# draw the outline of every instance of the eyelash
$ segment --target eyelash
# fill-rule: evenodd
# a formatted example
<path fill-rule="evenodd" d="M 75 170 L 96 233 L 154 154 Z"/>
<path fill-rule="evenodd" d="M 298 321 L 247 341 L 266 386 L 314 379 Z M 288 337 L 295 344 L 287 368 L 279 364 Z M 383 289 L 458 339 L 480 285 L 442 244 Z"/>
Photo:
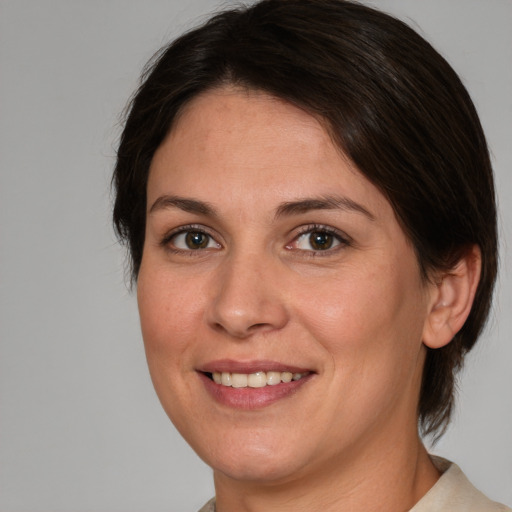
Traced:
<path fill-rule="evenodd" d="M 327 256 L 340 249 L 351 245 L 351 239 L 344 233 L 331 227 L 319 224 L 310 224 L 302 227 L 289 244 L 284 247 L 289 250 L 293 250 L 292 245 L 305 235 L 317 232 L 326 234 L 334 237 L 339 244 L 334 247 L 323 250 L 297 250 L 308 257 Z M 172 246 L 172 240 L 179 235 L 189 233 L 199 233 L 208 237 L 220 245 L 212 235 L 200 225 L 191 224 L 179 227 L 166 234 L 161 240 L 160 245 L 169 251 L 175 254 L 185 254 L 191 256 L 200 254 L 205 249 L 181 249 Z"/>
<path fill-rule="evenodd" d="M 331 255 L 344 247 L 350 246 L 352 242 L 350 238 L 344 233 L 327 225 L 317 224 L 311 224 L 302 227 L 290 243 L 286 245 L 287 249 L 293 250 L 290 246 L 298 241 L 302 237 L 305 235 L 315 233 L 324 233 L 334 237 L 339 244 L 334 247 L 323 250 L 301 250 L 300 252 L 310 257 L 323 257 Z"/>
<path fill-rule="evenodd" d="M 172 253 L 177 254 L 183 255 L 183 254 L 191 256 L 196 255 L 204 250 L 198 249 L 189 249 L 189 250 L 173 247 L 172 242 L 173 239 L 182 234 L 191 233 L 199 233 L 204 235 L 208 237 L 212 240 L 216 241 L 214 237 L 206 230 L 202 226 L 198 225 L 191 224 L 191 225 L 180 226 L 179 228 L 174 229 L 165 235 L 161 240 L 160 245 Z"/>

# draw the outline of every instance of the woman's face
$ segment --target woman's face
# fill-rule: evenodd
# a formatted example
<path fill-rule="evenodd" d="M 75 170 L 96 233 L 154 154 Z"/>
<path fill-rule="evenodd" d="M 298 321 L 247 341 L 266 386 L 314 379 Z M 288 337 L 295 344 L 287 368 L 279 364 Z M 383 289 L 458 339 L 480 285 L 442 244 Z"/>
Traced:
<path fill-rule="evenodd" d="M 429 286 L 423 282 L 414 252 L 385 197 L 338 151 L 318 121 L 298 108 L 262 93 L 220 88 L 193 99 L 154 156 L 149 174 L 146 238 L 138 282 L 138 299 L 144 340 L 151 376 L 163 407 L 183 436 L 206 462 L 223 475 L 241 480 L 272 481 L 306 475 L 318 468 L 335 468 L 371 453 L 391 451 L 395 443 L 416 430 L 416 412 L 424 355 L 421 336 L 431 307 Z"/>

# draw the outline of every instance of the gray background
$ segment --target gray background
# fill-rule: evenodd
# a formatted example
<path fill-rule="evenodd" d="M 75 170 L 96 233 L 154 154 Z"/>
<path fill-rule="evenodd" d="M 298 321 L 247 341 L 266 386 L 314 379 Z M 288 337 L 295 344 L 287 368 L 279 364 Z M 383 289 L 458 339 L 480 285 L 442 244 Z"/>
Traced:
<path fill-rule="evenodd" d="M 168 39 L 193 25 L 220 4 L 209 0 L 133 0 L 0 0 L 0 511 L 194 511 L 213 494 L 211 473 L 178 436 L 158 404 L 146 369 L 134 297 L 125 288 L 122 251 L 117 245 L 110 226 L 109 182 L 119 131 L 119 114 L 136 85 L 142 64 Z M 512 504 L 512 314 L 511 247 L 512 235 L 512 151 L 512 0 L 375 0 L 371 2 L 408 21 L 433 42 L 461 74 L 476 103 L 491 146 L 501 206 L 502 265 L 492 322 L 469 361 L 461 382 L 460 398 L 454 423 L 435 451 L 457 461 L 478 487 L 496 499 Z"/>

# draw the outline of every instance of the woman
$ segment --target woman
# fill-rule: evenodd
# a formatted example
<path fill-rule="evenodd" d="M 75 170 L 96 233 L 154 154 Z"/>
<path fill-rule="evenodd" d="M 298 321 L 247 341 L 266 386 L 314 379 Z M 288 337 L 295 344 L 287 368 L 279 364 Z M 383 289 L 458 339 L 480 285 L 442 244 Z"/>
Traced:
<path fill-rule="evenodd" d="M 452 413 L 455 374 L 485 324 L 496 274 L 496 214 L 492 173 L 485 140 L 471 99 L 453 70 L 433 48 L 403 23 L 370 8 L 341 0 L 264 0 L 249 8 L 227 11 L 169 45 L 152 65 L 132 103 L 121 140 L 114 177 L 116 192 L 114 219 L 120 237 L 129 247 L 147 357 L 153 382 L 164 409 L 183 436 L 214 471 L 216 498 L 201 510 L 224 512 L 248 510 L 508 510 L 477 492 L 454 464 L 428 456 L 419 434 L 441 435 Z"/>

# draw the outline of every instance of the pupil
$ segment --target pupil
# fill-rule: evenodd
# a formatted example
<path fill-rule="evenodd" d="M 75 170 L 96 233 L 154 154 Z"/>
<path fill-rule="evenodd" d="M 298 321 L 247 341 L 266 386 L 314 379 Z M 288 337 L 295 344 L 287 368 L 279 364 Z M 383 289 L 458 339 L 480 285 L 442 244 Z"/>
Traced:
<path fill-rule="evenodd" d="M 208 240 L 207 236 L 203 233 L 199 232 L 188 232 L 186 236 L 186 244 L 188 248 L 193 249 L 198 249 L 205 248 L 208 244 Z"/>
<path fill-rule="evenodd" d="M 333 241 L 333 237 L 331 234 L 323 232 L 313 232 L 310 236 L 310 242 L 312 247 L 316 250 L 325 250 L 329 249 L 332 245 Z"/>

